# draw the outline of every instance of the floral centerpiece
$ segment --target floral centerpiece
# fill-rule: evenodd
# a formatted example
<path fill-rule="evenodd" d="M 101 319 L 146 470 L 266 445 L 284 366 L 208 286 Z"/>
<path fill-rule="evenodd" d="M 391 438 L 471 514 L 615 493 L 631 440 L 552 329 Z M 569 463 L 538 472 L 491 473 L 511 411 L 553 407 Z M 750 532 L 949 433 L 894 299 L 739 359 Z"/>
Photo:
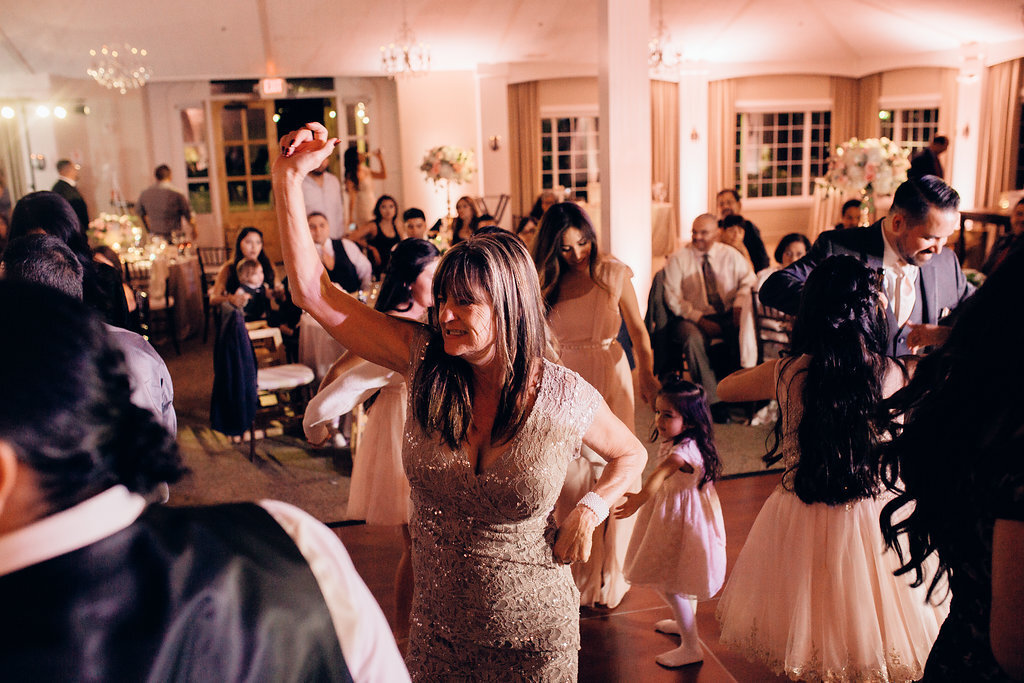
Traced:
<path fill-rule="evenodd" d="M 147 231 L 143 226 L 140 219 L 136 216 L 125 214 L 118 214 L 100 213 L 100 215 L 89 223 L 87 233 L 90 246 L 96 247 L 102 245 L 110 247 L 119 253 L 123 250 L 133 246 L 140 247 L 145 240 Z"/>
<path fill-rule="evenodd" d="M 421 164 L 420 170 L 424 172 L 427 179 L 435 183 L 441 182 L 461 184 L 470 181 L 475 173 L 474 156 L 472 150 L 468 150 L 457 147 L 445 145 L 436 147 L 428 151 Z"/>
<path fill-rule="evenodd" d="M 887 137 L 863 139 L 853 138 L 837 147 L 830 160 L 828 172 L 826 178 L 829 184 L 848 194 L 875 195 L 886 196 L 892 194 L 898 186 L 907 179 L 907 171 L 910 167 L 909 153 Z"/>

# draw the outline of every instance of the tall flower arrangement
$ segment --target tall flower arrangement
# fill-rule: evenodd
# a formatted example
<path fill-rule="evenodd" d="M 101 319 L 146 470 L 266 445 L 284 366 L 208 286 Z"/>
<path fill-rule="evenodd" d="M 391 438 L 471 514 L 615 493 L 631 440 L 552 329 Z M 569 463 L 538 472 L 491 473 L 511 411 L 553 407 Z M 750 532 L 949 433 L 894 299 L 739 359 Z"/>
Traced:
<path fill-rule="evenodd" d="M 907 171 L 910 167 L 909 153 L 887 137 L 863 139 L 853 138 L 837 147 L 830 160 L 828 172 L 826 178 L 829 184 L 848 194 L 876 195 L 885 196 L 892 194 L 898 186 L 907 179 Z"/>
<path fill-rule="evenodd" d="M 472 151 L 452 146 L 445 145 L 433 148 L 427 152 L 419 169 L 424 172 L 427 179 L 437 184 L 441 182 L 461 184 L 471 180 L 475 172 L 474 155 Z"/>

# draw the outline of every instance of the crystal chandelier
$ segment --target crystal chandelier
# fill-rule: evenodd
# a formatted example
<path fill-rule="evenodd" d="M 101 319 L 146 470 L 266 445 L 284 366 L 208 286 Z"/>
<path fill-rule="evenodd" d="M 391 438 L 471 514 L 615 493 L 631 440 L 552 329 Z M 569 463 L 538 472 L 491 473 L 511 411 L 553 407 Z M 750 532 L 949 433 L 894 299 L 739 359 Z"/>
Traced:
<path fill-rule="evenodd" d="M 652 78 L 669 78 L 678 76 L 679 65 L 682 60 L 682 55 L 671 43 L 671 36 L 664 23 L 662 5 L 659 1 L 659 14 L 657 32 L 648 42 L 648 57 L 649 73 Z"/>
<path fill-rule="evenodd" d="M 394 41 L 380 47 L 382 69 L 387 76 L 392 79 L 423 75 L 430 70 L 430 51 L 429 46 L 417 41 L 413 32 L 409 27 L 406 18 L 405 4 L 403 0 L 403 21 Z"/>
<path fill-rule="evenodd" d="M 100 50 L 90 50 L 90 55 L 93 60 L 92 66 L 86 72 L 100 84 L 109 89 L 117 89 L 123 95 L 130 89 L 142 88 L 150 78 L 151 72 L 143 62 L 143 58 L 147 57 L 147 51 L 125 44 L 123 48 L 103 46 Z"/>

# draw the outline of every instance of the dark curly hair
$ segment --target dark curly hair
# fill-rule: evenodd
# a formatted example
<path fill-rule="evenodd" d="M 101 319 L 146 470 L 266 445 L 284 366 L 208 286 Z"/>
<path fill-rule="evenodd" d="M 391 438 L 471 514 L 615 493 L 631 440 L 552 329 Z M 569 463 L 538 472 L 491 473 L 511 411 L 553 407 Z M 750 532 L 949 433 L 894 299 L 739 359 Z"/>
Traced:
<path fill-rule="evenodd" d="M 876 460 L 880 434 L 876 412 L 882 398 L 882 384 L 888 361 L 886 357 L 887 323 L 881 302 L 879 276 L 851 255 L 829 257 L 809 275 L 803 290 L 798 314 L 793 329 L 789 358 L 782 360 L 784 370 L 798 356 L 809 355 L 807 367 L 799 371 L 803 376 L 802 402 L 803 414 L 798 429 L 800 457 L 791 481 L 794 491 L 803 502 L 835 505 L 874 495 L 879 489 L 879 468 Z M 781 459 L 782 422 L 776 422 L 773 445 L 764 459 L 769 466 Z"/>
<path fill-rule="evenodd" d="M 0 340 L 0 387 L 0 438 L 12 445 L 19 460 L 33 471 L 41 488 L 50 514 L 70 507 L 119 483 L 139 494 L 149 493 L 158 483 L 177 481 L 184 472 L 173 437 L 157 422 L 151 413 L 131 403 L 129 382 L 122 353 L 110 340 L 100 320 L 81 302 L 44 285 L 14 280 L 0 280 L 0 318 L 7 323 Z"/>
<path fill-rule="evenodd" d="M 1011 496 L 1024 490 L 1024 396 L 1020 393 L 1024 382 L 1024 315 L 1020 299 L 1024 286 L 1024 250 L 1010 255 L 973 296 L 957 308 L 955 322 L 945 343 L 921 360 L 910 383 L 882 404 L 893 439 L 882 446 L 883 481 L 900 494 L 882 509 L 881 529 L 888 544 L 898 552 L 903 564 L 896 574 L 914 573 L 916 586 L 926 580 L 922 566 L 928 555 L 938 554 L 938 568 L 929 585 L 929 597 L 943 577 L 954 578 L 964 567 L 979 566 L 989 575 L 976 578 L 991 581 L 992 529 L 1003 508 L 1021 504 Z M 906 547 L 901 547 L 900 538 L 905 537 Z"/>
<path fill-rule="evenodd" d="M 703 459 L 703 475 L 697 486 L 701 488 L 708 482 L 713 482 L 721 476 L 722 464 L 713 439 L 713 429 L 705 390 L 701 386 L 682 379 L 674 374 L 666 378 L 658 395 L 668 401 L 682 418 L 686 427 L 683 432 L 673 438 L 673 443 L 677 445 L 688 439 L 693 439 Z M 657 440 L 659 436 L 656 427 L 652 434 L 652 440 Z"/>

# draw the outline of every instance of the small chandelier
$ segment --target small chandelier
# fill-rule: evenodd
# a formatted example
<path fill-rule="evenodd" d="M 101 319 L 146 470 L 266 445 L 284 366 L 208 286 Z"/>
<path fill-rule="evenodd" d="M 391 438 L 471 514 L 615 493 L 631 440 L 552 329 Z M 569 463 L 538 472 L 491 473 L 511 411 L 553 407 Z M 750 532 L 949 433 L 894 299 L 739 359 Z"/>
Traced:
<path fill-rule="evenodd" d="M 679 65 L 682 60 L 682 55 L 671 43 L 671 36 L 664 23 L 662 5 L 659 1 L 659 14 L 657 32 L 648 42 L 648 55 L 649 75 L 653 78 L 668 78 L 677 77 Z"/>
<path fill-rule="evenodd" d="M 430 51 L 429 46 L 417 41 L 406 20 L 406 8 L 403 0 L 403 21 L 394 41 L 380 47 L 382 69 L 387 76 L 392 79 L 423 75 L 430 70 Z"/>
<path fill-rule="evenodd" d="M 99 51 L 90 49 L 90 55 L 93 59 L 92 65 L 86 72 L 101 85 L 109 89 L 117 89 L 122 94 L 126 94 L 127 90 L 141 88 L 150 79 L 151 71 L 144 65 L 142 60 L 148 55 L 147 51 L 125 44 L 122 48 L 103 46 Z"/>

